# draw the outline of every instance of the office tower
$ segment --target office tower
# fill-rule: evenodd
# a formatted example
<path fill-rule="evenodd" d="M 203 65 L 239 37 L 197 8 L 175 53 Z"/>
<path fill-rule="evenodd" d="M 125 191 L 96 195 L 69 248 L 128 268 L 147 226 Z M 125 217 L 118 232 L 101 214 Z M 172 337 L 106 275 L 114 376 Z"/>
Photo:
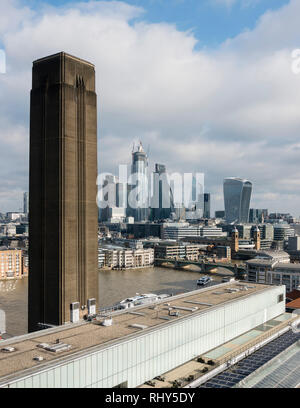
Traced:
<path fill-rule="evenodd" d="M 288 250 L 291 251 L 300 251 L 300 236 L 289 236 L 288 239 Z"/>
<path fill-rule="evenodd" d="M 123 203 L 123 184 L 119 182 L 118 177 L 109 174 L 105 176 L 102 186 L 103 198 L 101 203 L 100 218 L 100 222 L 120 222 L 124 220 L 126 216 L 126 209 Z"/>
<path fill-rule="evenodd" d="M 249 211 L 249 222 L 252 223 L 256 223 L 258 222 L 256 209 L 251 208 Z"/>
<path fill-rule="evenodd" d="M 291 237 L 295 236 L 295 231 L 290 225 L 285 223 L 280 223 L 282 224 L 274 224 L 274 241 L 288 241 L 289 237 Z"/>
<path fill-rule="evenodd" d="M 261 231 L 261 238 L 267 240 L 271 240 L 271 242 L 274 238 L 274 228 L 272 224 L 264 224 L 260 226 L 259 227 Z"/>
<path fill-rule="evenodd" d="M 266 218 L 267 220 L 268 214 L 268 210 L 266 209 L 255 209 L 251 208 L 249 212 L 249 222 L 252 223 L 263 223 Z"/>
<path fill-rule="evenodd" d="M 246 240 L 251 238 L 251 236 L 254 231 L 254 229 L 252 232 L 252 226 L 250 225 L 240 224 L 233 226 L 238 230 L 239 236 L 239 238 L 244 239 Z M 232 228 L 232 226 L 229 227 Z"/>
<path fill-rule="evenodd" d="M 247 223 L 249 218 L 249 208 L 251 196 L 252 188 L 252 184 L 250 181 L 234 177 L 224 179 L 224 185 L 223 183 L 224 192 L 225 218 L 228 223 Z"/>
<path fill-rule="evenodd" d="M 173 194 L 169 184 L 166 171 L 166 166 L 159 164 L 155 164 L 155 172 L 153 172 L 153 195 L 151 200 L 151 204 L 152 216 L 153 220 L 161 220 L 170 218 L 171 213 L 174 212 L 174 205 Z"/>
<path fill-rule="evenodd" d="M 29 197 L 28 192 L 24 192 L 23 195 L 23 212 L 26 216 L 28 214 L 29 210 Z"/>
<path fill-rule="evenodd" d="M 97 99 L 95 91 L 95 70 L 92 64 L 62 52 L 54 55 L 37 60 L 33 64 L 30 118 L 30 232 L 29 260 L 30 258 L 28 321 L 29 331 L 36 331 L 43 325 L 59 325 L 76 320 L 87 313 L 87 306 L 98 299 L 97 240 L 97 207 L 96 202 L 97 190 L 96 186 L 97 170 Z"/>
<path fill-rule="evenodd" d="M 126 216 L 134 219 L 135 213 L 135 209 L 133 208 L 131 208 L 130 204 L 131 192 L 133 191 L 135 186 L 133 184 L 129 183 L 127 183 L 126 190 L 127 190 L 125 195 L 127 207 L 126 208 Z M 132 193 L 133 195 L 134 193 L 134 192 Z"/>
<path fill-rule="evenodd" d="M 198 216 L 203 217 L 204 215 L 204 198 L 203 185 L 203 181 L 201 178 L 201 183 L 197 175 L 193 174 L 192 178 L 191 191 L 190 198 L 190 202 L 187 203 L 185 200 L 185 197 L 183 198 L 185 203 L 188 208 L 198 212 Z M 186 194 L 186 189 L 188 192 L 189 188 L 189 187 L 188 183 L 184 185 L 184 194 Z M 186 180 L 184 180 L 185 184 Z"/>
<path fill-rule="evenodd" d="M 204 208 L 203 217 L 206 218 L 210 218 L 210 193 L 204 193 Z"/>
<path fill-rule="evenodd" d="M 194 204 L 197 200 L 198 202 L 197 191 L 197 181 L 195 175 L 193 175 L 192 179 L 191 196 L 191 205 L 192 203 Z"/>
<path fill-rule="evenodd" d="M 264 224 L 252 225 L 251 228 L 251 238 L 254 238 L 256 227 L 258 227 L 260 231 L 260 234 L 261 244 L 268 245 L 274 240 L 274 228 L 272 224 L 266 223 Z"/>
<path fill-rule="evenodd" d="M 185 219 L 186 209 L 185 211 L 183 192 L 183 187 L 182 180 L 170 179 L 170 191 L 172 202 L 172 211 L 170 215 L 171 219 L 175 220 L 173 221 L 179 220 L 183 220 Z"/>
<path fill-rule="evenodd" d="M 101 187 L 103 192 L 103 200 L 101 204 L 100 216 L 100 220 L 103 221 L 108 221 L 108 220 L 110 216 L 110 209 L 116 207 L 116 190 L 117 178 L 114 176 L 109 174 L 105 176 L 103 183 Z"/>
<path fill-rule="evenodd" d="M 225 216 L 225 211 L 221 210 L 217 210 L 216 212 L 215 210 L 215 218 L 224 218 Z"/>
<path fill-rule="evenodd" d="M 119 182 L 117 182 L 116 185 L 116 207 L 121 208 L 125 208 L 127 204 L 126 202 L 124 184 Z"/>
<path fill-rule="evenodd" d="M 131 179 L 131 187 L 128 188 L 129 194 L 129 205 L 132 210 L 132 214 L 136 221 L 143 221 L 147 220 L 149 211 L 149 197 L 148 174 L 148 159 L 140 141 L 140 143 L 137 148 L 137 150 L 133 149 L 132 154 Z"/>

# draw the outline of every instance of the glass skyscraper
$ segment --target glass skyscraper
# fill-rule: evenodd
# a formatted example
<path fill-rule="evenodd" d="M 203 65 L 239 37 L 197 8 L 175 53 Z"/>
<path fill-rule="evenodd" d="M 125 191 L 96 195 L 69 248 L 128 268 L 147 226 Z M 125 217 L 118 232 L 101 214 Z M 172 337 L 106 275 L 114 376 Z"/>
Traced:
<path fill-rule="evenodd" d="M 223 183 L 224 193 L 225 218 L 228 223 L 247 223 L 249 218 L 249 211 L 252 188 L 252 183 L 247 180 L 234 177 L 224 179 L 224 185 Z"/>
<path fill-rule="evenodd" d="M 210 193 L 204 193 L 204 204 L 203 217 L 206 218 L 210 218 Z"/>
<path fill-rule="evenodd" d="M 170 218 L 172 212 L 174 212 L 174 203 L 173 194 L 170 186 L 168 180 L 166 169 L 165 165 L 159 164 L 155 164 L 155 172 L 153 172 L 153 193 L 151 202 L 152 220 L 159 220 L 166 219 Z"/>
<path fill-rule="evenodd" d="M 28 214 L 29 210 L 29 196 L 28 192 L 24 192 L 23 195 L 23 210 L 24 214 Z"/>
<path fill-rule="evenodd" d="M 131 199 L 129 201 L 129 205 L 131 208 L 132 214 L 136 221 L 143 221 L 147 220 L 149 211 L 149 196 L 148 173 L 148 159 L 147 155 L 142 146 L 141 141 L 136 150 L 133 149 L 132 156 L 131 177 L 132 175 L 131 186 L 132 188 L 129 187 L 129 194 L 131 195 Z"/>

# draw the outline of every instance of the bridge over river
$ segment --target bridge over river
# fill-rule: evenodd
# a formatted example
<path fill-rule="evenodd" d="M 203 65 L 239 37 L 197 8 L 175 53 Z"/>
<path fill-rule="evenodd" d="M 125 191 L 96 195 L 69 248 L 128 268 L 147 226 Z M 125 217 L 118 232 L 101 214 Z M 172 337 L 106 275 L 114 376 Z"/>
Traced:
<path fill-rule="evenodd" d="M 223 268 L 227 269 L 234 274 L 235 277 L 239 278 L 243 277 L 246 273 L 246 266 L 243 264 L 236 264 L 228 262 L 212 262 L 200 260 L 201 261 L 195 261 L 183 259 L 163 258 L 155 258 L 154 262 L 155 266 L 162 266 L 173 265 L 174 268 L 183 268 L 187 266 L 194 265 L 198 266 L 201 270 L 201 272 L 208 274 L 213 273 L 218 275 L 217 268 Z"/>

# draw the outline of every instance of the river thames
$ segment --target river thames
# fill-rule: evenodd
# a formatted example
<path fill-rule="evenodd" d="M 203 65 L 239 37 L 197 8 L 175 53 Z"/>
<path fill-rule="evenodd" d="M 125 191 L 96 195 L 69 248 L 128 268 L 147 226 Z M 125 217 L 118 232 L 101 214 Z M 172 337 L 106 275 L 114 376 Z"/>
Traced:
<path fill-rule="evenodd" d="M 99 307 L 103 307 L 110 306 L 125 298 L 133 296 L 137 293 L 177 294 L 197 289 L 196 281 L 201 276 L 197 268 L 188 270 L 168 268 L 153 267 L 151 268 L 119 271 L 115 270 L 99 270 Z M 24 278 L 20 280 L 0 281 L 0 309 L 4 310 L 6 314 L 6 328 L 9 335 L 15 336 L 27 333 L 27 301 L 28 279 Z M 214 276 L 212 284 L 217 283 L 221 280 L 221 276 Z"/>

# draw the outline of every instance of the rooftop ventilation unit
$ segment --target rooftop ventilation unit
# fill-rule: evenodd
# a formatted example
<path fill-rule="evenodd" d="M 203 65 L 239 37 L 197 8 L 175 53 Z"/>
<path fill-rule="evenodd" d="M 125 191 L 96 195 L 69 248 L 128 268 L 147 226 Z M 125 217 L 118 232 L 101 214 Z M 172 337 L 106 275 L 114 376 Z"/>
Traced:
<path fill-rule="evenodd" d="M 229 288 L 224 290 L 228 293 L 234 293 L 240 291 L 240 289 L 234 288 Z"/>
<path fill-rule="evenodd" d="M 173 306 L 168 310 L 172 309 L 176 309 L 185 311 L 194 312 L 198 310 L 198 307 L 194 307 L 190 308 L 190 307 L 177 306 Z"/>
<path fill-rule="evenodd" d="M 50 351 L 55 353 L 59 352 L 68 351 L 71 347 L 72 346 L 64 343 L 59 343 L 57 344 L 51 345 L 45 348 L 45 350 Z"/>
<path fill-rule="evenodd" d="M 200 305 L 207 306 L 213 306 L 213 304 L 209 303 L 202 302 L 198 301 L 194 300 L 196 301 L 187 301 L 189 300 L 183 302 L 187 303 Z"/>
<path fill-rule="evenodd" d="M 36 356 L 38 357 L 34 357 L 33 360 L 36 361 L 42 361 L 45 359 L 41 356 Z"/>
<path fill-rule="evenodd" d="M 72 323 L 75 323 L 79 321 L 80 317 L 79 313 L 79 309 L 80 307 L 79 302 L 74 302 L 70 304 L 70 319 Z"/>
<path fill-rule="evenodd" d="M 88 299 L 87 303 L 88 309 L 88 314 L 91 315 L 95 315 L 96 313 L 96 299 L 94 298 L 90 298 L 92 299 Z"/>
<path fill-rule="evenodd" d="M 103 320 L 101 324 L 102 326 L 109 327 L 107 326 L 112 326 L 113 323 L 112 318 L 106 318 L 108 319 Z"/>
<path fill-rule="evenodd" d="M 145 316 L 145 313 L 139 312 L 129 311 L 128 314 L 141 316 Z"/>
<path fill-rule="evenodd" d="M 47 343 L 41 343 L 36 346 L 39 348 L 47 349 L 45 348 L 49 347 L 49 344 Z"/>
<path fill-rule="evenodd" d="M 128 327 L 140 329 L 142 330 L 147 328 L 148 326 L 140 324 L 133 324 Z"/>
<path fill-rule="evenodd" d="M 170 311 L 169 309 L 169 316 L 173 316 L 178 317 L 179 316 L 179 312 L 171 309 Z"/>

